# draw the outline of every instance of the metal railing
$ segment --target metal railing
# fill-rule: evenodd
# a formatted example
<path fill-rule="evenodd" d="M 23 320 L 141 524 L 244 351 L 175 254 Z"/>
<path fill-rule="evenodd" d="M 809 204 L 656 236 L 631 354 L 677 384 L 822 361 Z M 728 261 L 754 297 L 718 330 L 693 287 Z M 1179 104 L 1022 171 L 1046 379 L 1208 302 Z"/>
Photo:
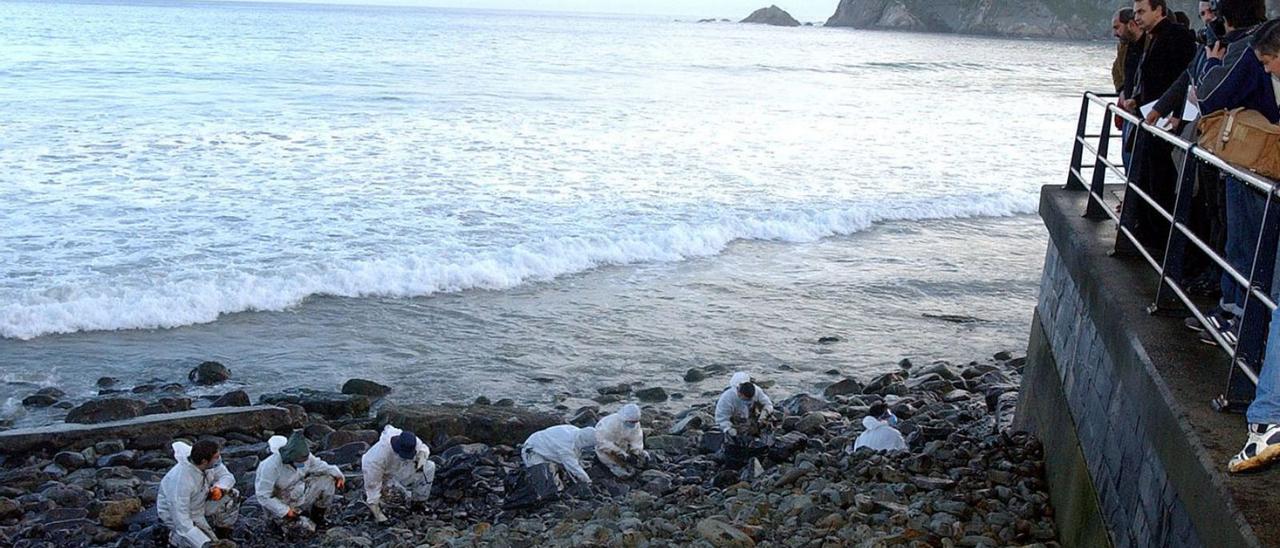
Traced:
<path fill-rule="evenodd" d="M 1275 210 L 1277 191 L 1275 182 L 1226 162 L 1199 146 L 1133 115 L 1117 106 L 1112 99 L 1117 95 L 1086 92 L 1083 97 L 1066 189 L 1090 193 L 1085 218 L 1115 221 L 1117 233 L 1113 256 L 1141 256 L 1160 277 L 1149 314 L 1180 304 L 1196 318 L 1232 361 L 1225 392 L 1212 402 L 1214 408 L 1223 411 L 1242 411 L 1252 400 L 1263 360 L 1270 318 L 1277 305 L 1270 296 L 1278 240 L 1280 236 L 1280 215 Z M 1203 162 L 1236 179 L 1267 198 L 1249 273 L 1240 273 L 1189 227 L 1198 162 Z M 1247 292 L 1243 313 L 1239 318 L 1238 334 L 1223 333 L 1212 325 L 1181 284 L 1187 253 L 1196 248 Z M 1165 209 L 1145 190 L 1134 182 L 1142 180 L 1146 151 L 1157 139 L 1184 151 L 1172 212 Z M 1169 224 L 1164 249 L 1154 250 L 1143 247 L 1136 233 L 1139 200 Z M 1132 127 L 1133 140 L 1129 165 L 1115 163 L 1108 155 L 1113 140 L 1123 138 L 1112 131 L 1114 117 L 1118 117 Z M 1123 179 L 1124 191 L 1118 215 L 1105 200 L 1108 173 Z M 1101 130 L 1096 134 L 1087 134 L 1091 111 L 1094 106 L 1103 107 Z M 1092 166 L 1084 162 L 1086 150 L 1093 156 Z"/>

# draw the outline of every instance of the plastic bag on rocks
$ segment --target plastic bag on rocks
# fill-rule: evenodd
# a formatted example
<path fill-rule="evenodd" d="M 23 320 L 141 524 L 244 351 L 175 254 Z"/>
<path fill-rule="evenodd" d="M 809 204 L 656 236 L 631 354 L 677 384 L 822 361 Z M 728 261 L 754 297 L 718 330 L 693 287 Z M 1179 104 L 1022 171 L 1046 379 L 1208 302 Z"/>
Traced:
<path fill-rule="evenodd" d="M 723 464 L 727 467 L 736 469 L 744 466 L 753 458 L 763 458 L 769 453 L 770 447 L 774 445 L 774 436 L 770 433 L 766 433 L 759 436 L 750 436 L 742 435 L 726 437 L 720 456 Z"/>
<path fill-rule="evenodd" d="M 512 509 L 531 508 L 547 504 L 559 498 L 559 493 L 564 487 L 564 483 L 559 474 L 558 466 L 552 463 L 543 463 L 530 467 L 524 467 L 509 474 L 506 480 L 505 489 L 507 494 L 504 502 L 503 509 Z"/>

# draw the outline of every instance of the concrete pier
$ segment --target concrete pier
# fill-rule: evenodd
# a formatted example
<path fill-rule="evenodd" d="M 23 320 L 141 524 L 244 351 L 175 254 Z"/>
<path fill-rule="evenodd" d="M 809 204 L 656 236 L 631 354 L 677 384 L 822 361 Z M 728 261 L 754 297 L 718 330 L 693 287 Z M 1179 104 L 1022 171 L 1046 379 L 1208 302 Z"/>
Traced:
<path fill-rule="evenodd" d="M 1209 402 L 1226 388 L 1229 361 L 1222 351 L 1199 342 L 1197 335 L 1184 327 L 1182 313 L 1147 314 L 1158 284 L 1157 274 L 1139 257 L 1110 257 L 1116 234 L 1114 222 L 1083 219 L 1088 193 L 1051 186 L 1042 191 L 1040 211 L 1050 235 L 1038 304 L 1031 330 L 1017 425 L 1038 434 L 1045 446 L 1047 474 L 1062 543 L 1068 546 L 1260 546 L 1280 544 L 1280 526 L 1274 516 L 1280 508 L 1280 468 L 1250 476 L 1228 476 L 1226 462 L 1242 445 L 1246 436 L 1244 416 L 1214 412 Z"/>

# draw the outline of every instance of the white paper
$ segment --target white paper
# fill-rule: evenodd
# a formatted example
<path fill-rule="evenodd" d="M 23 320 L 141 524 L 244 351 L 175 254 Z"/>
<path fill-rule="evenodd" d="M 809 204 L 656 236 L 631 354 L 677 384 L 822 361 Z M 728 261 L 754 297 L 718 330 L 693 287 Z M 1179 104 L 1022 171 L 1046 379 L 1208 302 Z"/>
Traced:
<path fill-rule="evenodd" d="M 1172 130 L 1173 128 L 1169 116 L 1158 119 L 1155 126 L 1165 130 Z M 1156 101 L 1140 106 L 1141 115 L 1144 119 L 1153 111 Z M 1185 111 L 1183 120 L 1190 120 L 1195 118 L 1184 118 L 1188 113 L 1194 111 L 1196 117 L 1198 114 L 1198 108 L 1193 105 L 1188 101 L 1186 109 L 1190 109 Z"/>

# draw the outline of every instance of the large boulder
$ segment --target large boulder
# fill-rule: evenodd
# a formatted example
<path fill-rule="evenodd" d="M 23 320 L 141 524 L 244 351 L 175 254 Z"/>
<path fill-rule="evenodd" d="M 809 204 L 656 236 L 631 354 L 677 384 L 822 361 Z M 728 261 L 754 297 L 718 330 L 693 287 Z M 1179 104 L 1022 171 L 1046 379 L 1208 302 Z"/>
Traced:
<path fill-rule="evenodd" d="M 127 420 L 93 424 L 62 424 L 38 428 L 16 429 L 0 432 L 0 454 L 23 454 L 42 449 L 54 450 L 83 448 L 105 440 L 128 439 L 135 449 L 145 449 L 137 440 L 155 439 L 167 441 L 177 437 L 197 437 L 207 435 L 220 435 L 232 432 L 243 432 L 257 435 L 263 431 L 279 431 L 302 426 L 289 410 L 272 406 L 256 406 L 241 408 L 202 409 L 175 413 L 152 415 Z"/>
<path fill-rule="evenodd" d="M 784 10 L 775 5 L 772 5 L 766 8 L 762 8 L 757 10 L 741 21 L 741 23 L 748 23 L 763 24 L 776 26 L 797 27 L 802 24 Z"/>
<path fill-rule="evenodd" d="M 342 386 L 341 393 L 351 395 L 361 395 L 376 399 L 384 397 L 392 392 L 392 388 L 375 382 L 363 379 L 350 379 Z"/>
<path fill-rule="evenodd" d="M 312 413 L 333 419 L 340 418 L 345 416 L 358 417 L 366 415 L 369 411 L 371 404 L 369 396 L 354 394 L 345 394 L 334 392 L 297 388 L 274 394 L 265 394 L 260 397 L 260 403 L 273 405 L 292 404 L 301 406 L 307 413 Z"/>
<path fill-rule="evenodd" d="M 519 445 L 534 432 L 563 423 L 561 418 L 551 414 L 514 408 L 479 405 L 466 406 L 404 405 L 387 407 L 378 414 L 377 422 L 380 426 L 388 424 L 412 431 L 421 439 L 435 446 L 454 436 L 464 436 L 472 441 L 494 445 Z"/>
<path fill-rule="evenodd" d="M 124 530 L 128 528 L 128 523 L 131 518 L 143 510 L 142 502 L 137 498 L 126 498 L 128 499 L 107 502 L 100 511 L 99 518 L 100 523 L 106 528 L 116 530 Z"/>
<path fill-rule="evenodd" d="M 49 407 L 59 402 L 65 395 L 63 391 L 55 387 L 46 387 L 23 399 L 23 405 L 29 407 Z"/>
<path fill-rule="evenodd" d="M 243 390 L 237 390 L 225 394 L 212 402 L 211 407 L 217 408 L 224 407 L 247 407 L 251 405 L 251 400 L 247 393 Z"/>
<path fill-rule="evenodd" d="M 850 378 L 846 378 L 828 386 L 824 389 L 823 395 L 830 400 L 837 396 L 859 394 L 863 392 L 864 386 L 855 379 Z"/>
<path fill-rule="evenodd" d="M 835 12 L 825 24 L 830 27 L 876 28 L 936 32 L 1032 37 L 1091 38 L 1102 37 L 1118 3 L 1104 1 L 1074 2 L 1067 8 L 1055 0 L 987 0 L 983 2 L 931 2 L 892 0 L 841 0 Z"/>
<path fill-rule="evenodd" d="M 65 419 L 67 423 L 84 424 L 94 424 L 131 419 L 141 416 L 148 405 L 144 401 L 122 398 L 106 398 L 89 401 L 69 411 Z"/>
<path fill-rule="evenodd" d="M 219 362 L 207 361 L 200 364 L 195 368 L 190 371 L 188 377 L 190 381 L 198 385 L 206 386 L 218 384 L 226 381 L 231 378 L 231 371 Z"/>

